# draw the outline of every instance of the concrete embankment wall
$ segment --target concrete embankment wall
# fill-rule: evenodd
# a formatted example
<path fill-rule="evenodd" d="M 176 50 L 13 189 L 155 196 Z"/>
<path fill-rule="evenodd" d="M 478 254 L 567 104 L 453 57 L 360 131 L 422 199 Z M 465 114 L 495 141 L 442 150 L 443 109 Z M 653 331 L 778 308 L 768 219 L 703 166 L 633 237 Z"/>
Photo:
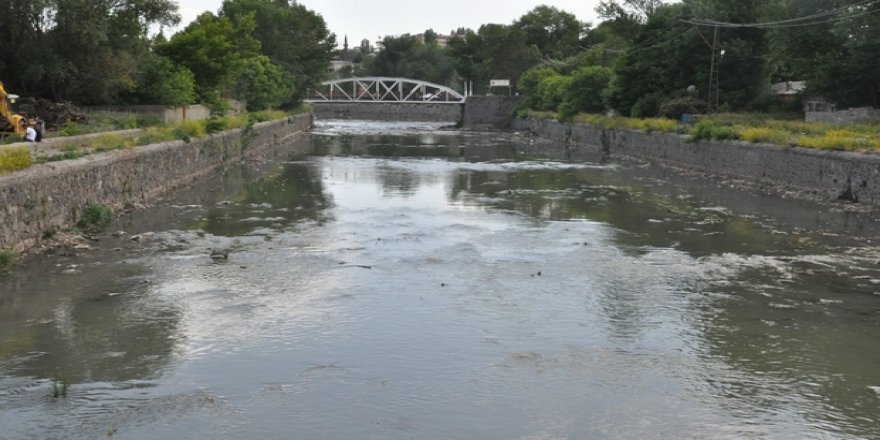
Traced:
<path fill-rule="evenodd" d="M 845 199 L 876 206 L 880 204 L 880 155 L 819 150 L 735 141 L 690 141 L 687 136 L 664 133 L 651 133 L 627 130 L 607 130 L 584 124 L 562 123 L 550 120 L 534 120 L 516 119 L 513 125 L 513 130 L 534 132 L 537 136 L 576 144 L 583 148 L 591 148 L 609 154 L 646 159 L 678 167 L 749 182 L 774 192 L 782 192 L 806 198 L 829 200 Z"/>
<path fill-rule="evenodd" d="M 313 103 L 313 112 L 316 119 L 370 120 L 379 121 L 437 122 L 444 122 L 457 123 L 461 120 L 462 110 L 462 104 L 449 104 L 397 103 L 365 102 L 355 102 L 351 103 Z"/>
<path fill-rule="evenodd" d="M 0 176 L 0 249 L 12 249 L 19 252 L 37 245 L 44 232 L 65 229 L 76 224 L 84 207 L 93 204 L 106 205 L 118 210 L 124 207 L 147 202 L 161 194 L 212 172 L 224 164 L 258 155 L 271 154 L 281 148 L 296 148 L 295 144 L 312 126 L 312 115 L 300 115 L 286 119 L 255 124 L 250 130 L 236 129 L 193 140 L 189 143 L 175 141 L 93 155 L 74 160 L 46 163 L 5 175 Z"/>

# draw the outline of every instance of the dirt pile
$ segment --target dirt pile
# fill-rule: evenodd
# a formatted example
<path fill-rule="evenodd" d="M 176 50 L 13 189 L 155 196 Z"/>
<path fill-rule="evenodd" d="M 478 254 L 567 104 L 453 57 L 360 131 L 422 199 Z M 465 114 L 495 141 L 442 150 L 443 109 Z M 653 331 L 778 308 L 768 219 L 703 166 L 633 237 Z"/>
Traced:
<path fill-rule="evenodd" d="M 22 99 L 20 110 L 29 117 L 36 117 L 45 122 L 45 129 L 52 131 L 57 130 L 69 122 L 83 123 L 88 120 L 87 114 L 69 102 L 55 102 L 44 99 L 29 99 L 26 101 Z"/>

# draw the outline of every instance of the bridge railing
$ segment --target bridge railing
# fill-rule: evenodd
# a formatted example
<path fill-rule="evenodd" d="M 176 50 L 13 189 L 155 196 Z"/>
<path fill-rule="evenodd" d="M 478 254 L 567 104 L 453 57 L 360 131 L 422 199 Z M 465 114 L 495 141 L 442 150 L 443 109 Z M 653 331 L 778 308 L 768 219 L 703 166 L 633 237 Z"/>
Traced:
<path fill-rule="evenodd" d="M 465 102 L 465 96 L 448 87 L 428 82 L 404 78 L 380 77 L 353 77 L 355 78 L 340 79 L 323 82 L 319 89 L 314 90 L 307 102 L 336 102 L 340 103 L 359 102 L 416 103 L 433 103 L 460 104 Z"/>

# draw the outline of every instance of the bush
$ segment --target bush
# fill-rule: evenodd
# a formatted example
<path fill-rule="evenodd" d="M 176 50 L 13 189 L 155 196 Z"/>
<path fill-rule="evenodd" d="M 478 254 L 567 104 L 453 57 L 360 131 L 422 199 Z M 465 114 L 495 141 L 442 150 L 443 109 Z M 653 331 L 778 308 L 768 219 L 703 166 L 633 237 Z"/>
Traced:
<path fill-rule="evenodd" d="M 840 150 L 873 149 L 880 148 L 880 140 L 872 136 L 850 130 L 839 129 L 837 130 L 831 130 L 822 135 L 814 136 L 801 136 L 795 141 L 796 145 L 802 146 L 810 148 Z"/>
<path fill-rule="evenodd" d="M 206 124 L 205 129 L 207 133 L 215 133 L 219 132 L 224 131 L 228 128 L 229 123 L 226 118 L 218 117 L 211 117 Z"/>
<path fill-rule="evenodd" d="M 557 74 L 543 79 L 538 85 L 537 90 L 540 97 L 538 106 L 535 110 L 542 110 L 557 111 L 564 98 L 565 98 L 568 87 L 572 80 L 572 77 L 563 76 Z"/>
<path fill-rule="evenodd" d="M 568 119 L 578 113 L 584 112 L 589 113 L 602 112 L 605 108 L 602 95 L 609 83 L 611 76 L 611 70 L 607 68 L 598 66 L 580 68 L 573 73 L 566 87 L 562 105 L 559 108 L 562 117 Z"/>
<path fill-rule="evenodd" d="M 92 204 L 86 206 L 83 211 L 77 224 L 80 227 L 87 230 L 99 230 L 106 226 L 113 219 L 113 212 L 111 208 L 107 206 L 99 204 Z"/>
<path fill-rule="evenodd" d="M 739 137 L 736 131 L 730 127 L 722 126 L 708 120 L 704 120 L 697 123 L 691 132 L 692 140 L 709 139 L 721 140 L 736 139 Z"/>
<path fill-rule="evenodd" d="M 762 142 L 783 145 L 789 144 L 790 138 L 788 133 L 782 130 L 766 127 L 749 127 L 740 131 L 739 135 L 741 139 L 752 142 Z"/>
<path fill-rule="evenodd" d="M 661 114 L 661 106 L 670 99 L 663 92 L 656 92 L 640 97 L 630 110 L 630 117 L 655 117 Z"/>
<path fill-rule="evenodd" d="M 29 150 L 26 146 L 20 146 L 16 147 L 0 147 L 0 174 L 26 168 L 32 165 L 33 163 Z"/>
<path fill-rule="evenodd" d="M 642 129 L 649 132 L 654 131 L 662 132 L 667 133 L 675 132 L 678 126 L 678 122 L 676 120 L 661 118 L 651 118 L 642 120 L 643 124 Z"/>
<path fill-rule="evenodd" d="M 546 78 L 559 75 L 554 69 L 542 66 L 538 66 L 530 69 L 523 73 L 517 83 L 517 91 L 522 97 L 519 104 L 520 108 L 531 109 L 538 109 L 541 105 L 541 95 L 538 90 L 540 83 Z"/>
<path fill-rule="evenodd" d="M 708 106 L 705 101 L 692 97 L 684 97 L 670 100 L 661 105 L 659 111 L 659 116 L 677 120 L 680 120 L 683 114 L 701 114 L 707 112 Z"/>
<path fill-rule="evenodd" d="M 147 145 L 169 141 L 176 139 L 173 133 L 168 129 L 160 127 L 150 127 L 143 132 L 137 139 L 136 143 L 140 146 Z"/>
<path fill-rule="evenodd" d="M 0 274 L 8 274 L 11 270 L 15 260 L 14 255 L 11 251 L 7 250 L 0 250 Z"/>
<path fill-rule="evenodd" d="M 0 275 L 6 275 L 12 272 L 12 265 L 15 264 L 15 254 L 12 253 L 12 251 L 4 250 L 0 250 Z"/>

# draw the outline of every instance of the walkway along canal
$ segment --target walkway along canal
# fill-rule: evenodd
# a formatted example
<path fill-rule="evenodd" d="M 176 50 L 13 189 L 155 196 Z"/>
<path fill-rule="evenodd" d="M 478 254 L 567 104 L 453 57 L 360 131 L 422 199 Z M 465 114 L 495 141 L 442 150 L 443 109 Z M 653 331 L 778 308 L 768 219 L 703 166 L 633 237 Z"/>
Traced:
<path fill-rule="evenodd" d="M 702 179 L 681 176 L 635 162 L 610 161 L 600 154 L 533 137 L 440 130 L 430 124 L 321 121 L 300 155 L 293 148 L 240 165 L 171 193 L 147 210 L 120 220 L 86 250 L 69 250 L 34 258 L 0 281 L 0 436 L 3 440 L 123 438 L 486 439 L 538 438 L 645 439 L 691 438 L 856 439 L 880 437 L 880 249 L 874 212 L 830 211 L 814 204 L 743 192 Z"/>

